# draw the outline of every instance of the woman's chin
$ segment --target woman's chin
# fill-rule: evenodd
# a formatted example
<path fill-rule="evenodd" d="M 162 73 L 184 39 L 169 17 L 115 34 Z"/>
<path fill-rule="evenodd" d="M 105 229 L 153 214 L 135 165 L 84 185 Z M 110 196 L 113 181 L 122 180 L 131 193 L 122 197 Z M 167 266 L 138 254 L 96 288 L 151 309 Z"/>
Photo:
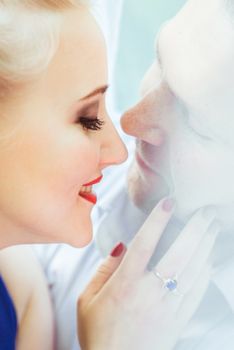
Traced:
<path fill-rule="evenodd" d="M 87 202 L 82 199 L 81 202 L 82 205 L 75 205 L 73 209 L 65 215 L 60 225 L 57 223 L 60 227 L 58 232 L 60 232 L 59 236 L 61 240 L 65 243 L 77 248 L 82 248 L 88 245 L 92 241 L 93 235 L 93 225 L 91 216 L 92 206 Z"/>
<path fill-rule="evenodd" d="M 87 220 L 82 226 L 80 225 L 76 228 L 71 228 L 71 235 L 70 233 L 69 238 L 65 234 L 65 240 L 67 240 L 63 243 L 66 243 L 74 247 L 78 248 L 82 248 L 87 246 L 92 242 L 93 236 L 93 227 L 92 222 L 90 216 Z"/>
<path fill-rule="evenodd" d="M 34 236 L 36 235 L 39 239 L 39 241 L 33 243 L 58 243 L 67 244 L 74 247 L 78 248 L 82 248 L 90 244 L 93 238 L 93 226 L 92 221 L 90 215 L 84 216 L 83 220 L 75 218 L 75 220 L 70 217 L 67 220 L 65 219 L 49 227 L 47 225 L 47 233 L 41 226 L 39 230 L 34 226 L 35 232 Z M 31 231 L 32 233 L 34 231 L 32 228 Z M 46 227 L 46 224 L 43 226 Z"/>

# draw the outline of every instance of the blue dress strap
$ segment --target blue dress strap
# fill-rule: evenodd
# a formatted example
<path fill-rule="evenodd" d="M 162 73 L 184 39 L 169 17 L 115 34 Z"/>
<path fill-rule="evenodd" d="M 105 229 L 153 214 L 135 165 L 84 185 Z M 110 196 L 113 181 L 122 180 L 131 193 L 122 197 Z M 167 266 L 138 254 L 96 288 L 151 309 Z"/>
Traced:
<path fill-rule="evenodd" d="M 11 297 L 1 276 L 0 274 L 0 349 L 3 350 L 15 350 L 16 339 L 17 331 L 17 317 L 15 308 Z"/>

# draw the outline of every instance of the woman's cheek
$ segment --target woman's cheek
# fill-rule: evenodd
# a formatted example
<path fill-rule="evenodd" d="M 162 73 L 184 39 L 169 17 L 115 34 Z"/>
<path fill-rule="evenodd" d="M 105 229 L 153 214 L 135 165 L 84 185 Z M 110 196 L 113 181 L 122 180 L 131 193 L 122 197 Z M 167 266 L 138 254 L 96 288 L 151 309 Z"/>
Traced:
<path fill-rule="evenodd" d="M 22 175 L 20 179 L 17 176 L 17 183 L 21 179 L 27 188 L 30 186 L 32 195 L 34 193 L 37 197 L 41 199 L 49 197 L 62 200 L 67 196 L 71 194 L 76 195 L 82 185 L 97 175 L 98 171 L 99 153 L 100 153 L 98 145 L 95 141 L 90 133 L 86 133 L 79 125 L 68 125 L 64 123 L 50 124 L 52 125 L 37 125 L 36 129 L 34 123 L 31 127 L 30 132 L 20 134 L 17 139 L 25 141 L 20 144 L 20 149 L 16 145 L 14 154 L 16 156 L 15 168 L 17 163 L 18 168 L 17 173 Z"/>
<path fill-rule="evenodd" d="M 73 147 L 68 149 L 63 155 L 64 160 L 63 165 L 64 175 L 62 179 L 66 188 L 69 183 L 71 187 L 76 186 L 78 191 L 83 184 L 88 182 L 94 178 L 98 175 L 99 154 L 98 149 L 95 145 L 89 141 L 80 139 L 79 142 L 75 142 Z"/>

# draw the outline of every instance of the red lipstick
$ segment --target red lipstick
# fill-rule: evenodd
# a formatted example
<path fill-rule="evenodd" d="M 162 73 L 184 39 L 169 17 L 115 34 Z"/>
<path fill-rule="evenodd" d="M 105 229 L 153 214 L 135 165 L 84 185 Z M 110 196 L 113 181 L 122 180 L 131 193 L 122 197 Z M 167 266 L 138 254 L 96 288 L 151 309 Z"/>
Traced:
<path fill-rule="evenodd" d="M 102 180 L 103 176 L 102 175 L 100 176 L 94 180 L 88 183 L 83 185 L 83 187 L 87 187 L 87 189 L 81 188 L 83 189 L 79 192 L 79 196 L 81 196 L 81 197 L 95 205 L 97 201 L 97 197 L 95 193 L 92 192 L 92 190 L 91 186 L 96 184 L 100 182 Z"/>
<path fill-rule="evenodd" d="M 101 176 L 94 180 L 88 183 L 83 185 L 84 186 L 91 186 L 98 183 L 102 180 L 103 176 L 102 174 Z"/>
<path fill-rule="evenodd" d="M 86 192 L 80 192 L 79 194 L 81 197 L 94 204 L 96 204 L 97 200 L 97 198 L 95 194 Z"/>

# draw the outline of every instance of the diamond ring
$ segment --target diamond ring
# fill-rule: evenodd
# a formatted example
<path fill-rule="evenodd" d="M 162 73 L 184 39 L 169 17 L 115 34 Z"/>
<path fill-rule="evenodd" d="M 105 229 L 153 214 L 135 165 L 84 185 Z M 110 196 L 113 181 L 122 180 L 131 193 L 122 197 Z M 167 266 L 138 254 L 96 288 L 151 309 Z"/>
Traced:
<path fill-rule="evenodd" d="M 176 275 L 171 278 L 163 278 L 161 274 L 157 271 L 156 270 L 152 270 L 153 274 L 159 279 L 163 282 L 163 288 L 167 289 L 169 292 L 173 292 L 174 294 L 182 296 L 182 294 L 178 291 L 177 286 L 178 286 L 177 275 Z"/>

